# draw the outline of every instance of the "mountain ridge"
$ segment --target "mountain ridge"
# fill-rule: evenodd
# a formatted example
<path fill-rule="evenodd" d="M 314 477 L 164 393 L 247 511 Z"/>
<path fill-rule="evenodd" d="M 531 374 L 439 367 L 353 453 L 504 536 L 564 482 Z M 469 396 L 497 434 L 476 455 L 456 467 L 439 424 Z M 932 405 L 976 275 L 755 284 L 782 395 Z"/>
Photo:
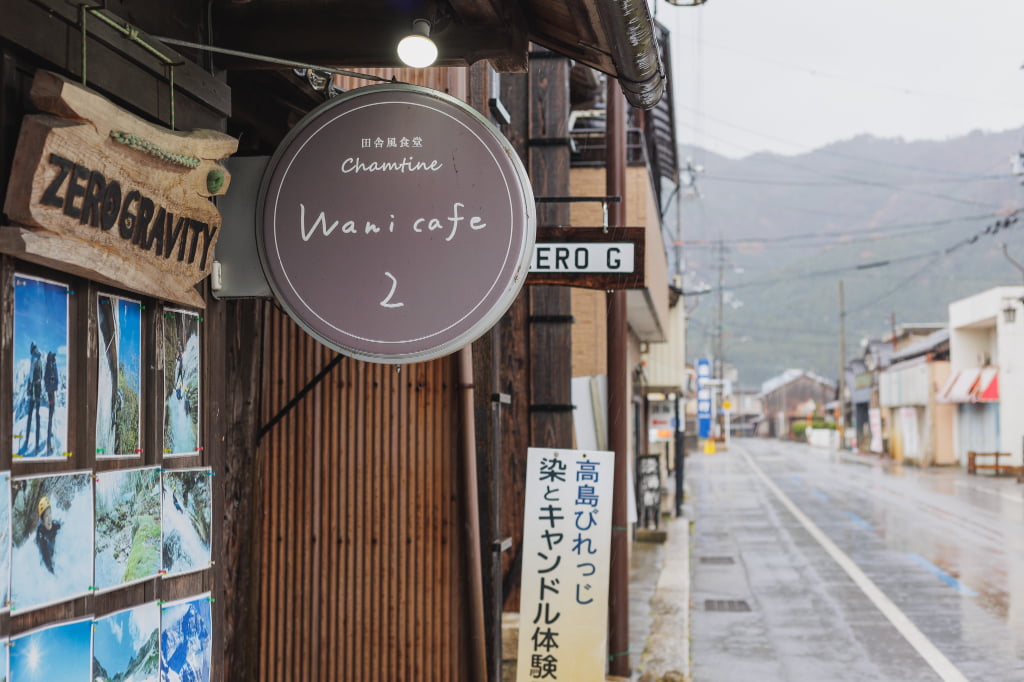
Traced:
<path fill-rule="evenodd" d="M 1024 204 L 1024 188 L 1010 170 L 1010 158 L 1021 149 L 1024 127 L 997 133 L 975 132 L 941 141 L 907 141 L 860 135 L 794 157 L 765 152 L 734 160 L 700 149 L 683 149 L 681 154 L 704 168 L 695 181 L 699 196 L 685 201 L 680 211 L 683 222 L 684 291 L 688 312 L 688 361 L 713 355 L 718 326 L 718 275 L 722 269 L 724 313 L 721 321 L 725 362 L 739 368 L 741 385 L 752 388 L 790 367 L 802 367 L 833 379 L 838 375 L 838 282 L 843 279 L 846 291 L 847 359 L 856 355 L 861 338 L 880 338 L 901 322 L 946 322 L 948 302 L 997 285 L 1021 283 L 1021 274 L 1004 258 L 1001 243 L 1024 260 L 1024 225 L 1001 226 L 1003 219 Z"/>

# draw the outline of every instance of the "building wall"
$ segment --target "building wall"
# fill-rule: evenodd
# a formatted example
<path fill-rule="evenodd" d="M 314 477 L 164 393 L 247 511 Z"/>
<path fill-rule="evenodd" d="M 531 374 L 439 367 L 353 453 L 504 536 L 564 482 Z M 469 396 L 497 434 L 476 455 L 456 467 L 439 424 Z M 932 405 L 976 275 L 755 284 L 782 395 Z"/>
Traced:
<path fill-rule="evenodd" d="M 667 341 L 663 343 L 647 343 L 647 352 L 643 354 L 649 385 L 657 387 L 672 387 L 677 390 L 685 385 L 686 380 L 685 307 L 680 300 L 675 307 L 668 309 Z"/>
<path fill-rule="evenodd" d="M 824 404 L 834 399 L 834 388 L 817 382 L 807 377 L 799 377 L 793 381 L 765 395 L 763 399 L 766 411 L 770 414 L 784 412 L 790 416 L 805 416 L 796 414 L 797 406 L 810 400 L 814 400 L 819 411 Z"/>
<path fill-rule="evenodd" d="M 606 374 L 607 362 L 607 296 L 605 292 L 586 289 L 572 288 L 571 293 L 572 314 L 575 320 L 572 329 L 572 376 L 576 377 L 601 375 Z"/>
<path fill-rule="evenodd" d="M 1012 287 L 1008 301 L 1001 301 L 1002 307 L 1011 304 L 1016 308 L 1015 322 L 1007 323 L 1003 315 L 998 315 L 997 334 L 997 348 L 994 356 L 999 368 L 1000 412 L 1000 451 L 1011 453 L 1015 464 L 1020 465 L 1024 462 L 1022 450 L 1024 446 L 1024 421 L 1020 416 L 1024 413 L 1024 310 L 1019 299 L 1024 293 L 1024 287 Z M 1019 292 L 1013 297 L 1013 288 Z"/>
<path fill-rule="evenodd" d="M 668 325 L 668 280 L 666 256 L 661 235 L 660 219 L 651 188 L 648 171 L 645 166 L 629 166 L 626 171 L 626 197 L 625 216 L 626 226 L 646 228 L 645 243 L 645 290 L 629 290 L 630 322 L 643 340 L 665 341 Z M 569 177 L 572 196 L 603 196 L 607 194 L 605 169 L 601 168 L 573 168 Z M 581 202 L 571 204 L 571 226 L 601 226 L 603 219 L 601 203 Z M 636 314 L 639 308 L 644 308 L 645 315 Z"/>
<path fill-rule="evenodd" d="M 261 425 L 273 424 L 259 442 L 258 461 L 262 462 L 262 511 L 259 521 L 259 681 L 453 682 L 467 678 L 466 614 L 464 510 L 460 505 L 466 485 L 459 478 L 455 357 L 398 367 L 343 358 L 318 343 L 269 303 L 265 315 L 258 390 Z M 464 69 L 385 70 L 379 73 L 464 96 Z M 363 81 L 345 82 L 343 88 L 365 85 Z"/>
<path fill-rule="evenodd" d="M 261 545 L 259 680 L 274 681 L 452 681 L 465 679 L 459 669 L 464 589 L 461 585 L 463 548 L 460 519 L 453 389 L 456 379 L 451 358 L 400 368 L 345 359 L 341 360 L 260 442 L 263 477 Z M 336 356 L 275 310 L 269 311 L 264 330 L 261 422 L 267 424 Z"/>
<path fill-rule="evenodd" d="M 946 361 L 935 361 L 929 363 L 931 387 L 929 405 L 932 432 L 931 439 L 933 446 L 933 458 L 932 463 L 936 465 L 951 465 L 956 463 L 955 444 L 953 426 L 955 418 L 955 406 L 949 403 L 940 403 L 935 400 L 937 390 L 944 386 L 950 374 L 950 363 Z"/>

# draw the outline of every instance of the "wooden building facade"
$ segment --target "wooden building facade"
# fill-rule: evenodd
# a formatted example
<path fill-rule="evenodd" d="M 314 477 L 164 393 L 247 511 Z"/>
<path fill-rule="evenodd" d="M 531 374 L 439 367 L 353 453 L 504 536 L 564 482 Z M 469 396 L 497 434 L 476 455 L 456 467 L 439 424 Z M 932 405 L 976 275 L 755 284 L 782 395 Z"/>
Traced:
<path fill-rule="evenodd" d="M 473 345 L 471 375 L 455 356 L 397 367 L 353 361 L 318 344 L 271 300 L 219 300 L 203 278 L 191 304 L 91 263 L 37 257 L 25 244 L 47 228 L 27 227 L 6 214 L 0 217 L 0 307 L 0 438 L 17 441 L 15 278 L 26 276 L 65 285 L 68 294 L 67 456 L 56 462 L 0 454 L 0 469 L 19 479 L 40 475 L 152 468 L 164 475 L 177 469 L 206 472 L 211 494 L 208 563 L 177 575 L 159 573 L 106 592 L 93 589 L 43 607 L 0 614 L 0 640 L 80 619 L 99 619 L 127 608 L 204 598 L 210 611 L 209 674 L 216 680 L 286 680 L 430 681 L 498 679 L 502 608 L 516 608 L 526 448 L 572 446 L 570 293 L 565 287 L 525 287 L 502 321 Z M 0 0 L 0 200 L 5 199 L 23 120 L 38 111 L 29 94 L 36 72 L 46 70 L 93 90 L 127 113 L 167 130 L 211 129 L 236 139 L 239 156 L 269 155 L 297 121 L 330 94 L 366 84 L 359 78 L 333 77 L 325 89 L 307 69 L 239 67 L 236 59 L 154 38 L 169 35 L 200 44 L 240 37 L 217 23 L 242 11 L 248 24 L 272 32 L 288 2 L 262 3 L 267 16 L 229 2 L 107 3 L 103 10 L 48 0 Z M 527 166 L 535 196 L 569 196 L 569 57 L 615 70 L 621 45 L 589 55 L 526 47 L 526 32 L 515 30 L 515 45 L 487 43 L 523 10 L 494 12 L 504 3 L 481 1 L 453 5 L 489 29 L 458 28 L 459 54 L 448 54 L 446 66 L 424 70 L 368 69 L 366 74 L 441 90 L 466 101 L 500 127 Z M 100 296 L 122 297 L 140 304 L 140 444 L 132 457 L 107 460 L 97 446 L 96 425 L 101 346 L 97 306 Z M 173 355 L 163 325 L 177 313 L 197 322 L 200 342 L 195 452 L 165 453 L 166 399 L 175 386 Z M 605 29 L 555 29 L 556 11 L 533 7 L 529 36 L 551 45 L 607 44 Z M 568 204 L 555 201 L 538 207 L 540 225 L 568 225 Z M 631 73 L 629 97 L 639 102 L 653 96 L 645 74 Z M 372 3 L 338 2 L 340 15 L 358 6 L 365 26 L 381 10 Z M 484 62 L 457 67 L 483 57 L 519 73 L 498 75 Z M 374 62 L 353 43 L 352 65 Z M 477 574 L 483 579 L 479 592 L 468 588 Z M 318 30 L 308 49 L 323 44 Z M 306 6 L 305 25 L 315 24 Z"/>

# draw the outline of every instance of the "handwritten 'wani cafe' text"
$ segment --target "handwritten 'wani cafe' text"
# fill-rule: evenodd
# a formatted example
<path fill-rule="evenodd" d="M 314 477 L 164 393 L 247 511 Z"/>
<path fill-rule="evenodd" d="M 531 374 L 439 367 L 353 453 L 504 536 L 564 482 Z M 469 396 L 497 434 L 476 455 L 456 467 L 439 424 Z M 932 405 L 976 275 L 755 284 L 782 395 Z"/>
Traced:
<path fill-rule="evenodd" d="M 427 234 L 440 231 L 445 237 L 446 243 L 453 240 L 464 222 L 470 231 L 481 231 L 488 226 L 480 216 L 467 216 L 462 213 L 466 205 L 461 202 L 453 202 L 450 214 L 446 216 L 422 216 L 396 221 L 395 214 L 387 214 L 383 220 L 343 218 L 332 220 L 322 211 L 313 219 L 311 210 L 309 217 L 304 204 L 299 203 L 299 224 L 303 241 L 308 242 L 319 232 L 325 237 L 329 237 L 340 227 L 340 235 L 358 235 L 394 234 L 397 228 L 401 233 Z"/>
<path fill-rule="evenodd" d="M 61 209 L 65 215 L 85 225 L 107 232 L 117 227 L 117 234 L 124 240 L 166 259 L 175 256 L 177 261 L 193 264 L 199 256 L 199 270 L 205 269 L 210 248 L 219 227 L 187 216 L 177 216 L 138 190 L 123 186 L 116 180 L 109 180 L 101 173 L 51 152 L 48 162 L 57 168 L 56 174 L 46 187 L 40 199 L 40 205 Z"/>

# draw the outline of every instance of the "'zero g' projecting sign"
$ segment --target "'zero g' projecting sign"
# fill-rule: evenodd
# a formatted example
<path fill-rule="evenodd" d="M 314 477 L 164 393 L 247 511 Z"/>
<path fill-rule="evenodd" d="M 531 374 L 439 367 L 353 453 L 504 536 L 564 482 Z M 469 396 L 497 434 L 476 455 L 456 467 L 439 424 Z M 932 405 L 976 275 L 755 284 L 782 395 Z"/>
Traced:
<path fill-rule="evenodd" d="M 528 284 L 548 284 L 600 289 L 618 289 L 641 288 L 645 283 L 645 229 L 636 227 L 542 227 L 537 230 L 536 242 L 530 264 Z"/>
<path fill-rule="evenodd" d="M 374 362 L 400 363 L 427 360 L 446 355 L 471 342 L 497 322 L 511 304 L 525 281 L 536 230 L 534 200 L 523 165 L 507 141 L 486 119 L 460 101 L 436 91 L 408 84 L 364 87 L 332 99 L 306 116 L 279 147 L 266 171 L 261 187 L 257 233 L 261 262 L 276 297 L 295 320 L 321 343 L 353 357 Z"/>

